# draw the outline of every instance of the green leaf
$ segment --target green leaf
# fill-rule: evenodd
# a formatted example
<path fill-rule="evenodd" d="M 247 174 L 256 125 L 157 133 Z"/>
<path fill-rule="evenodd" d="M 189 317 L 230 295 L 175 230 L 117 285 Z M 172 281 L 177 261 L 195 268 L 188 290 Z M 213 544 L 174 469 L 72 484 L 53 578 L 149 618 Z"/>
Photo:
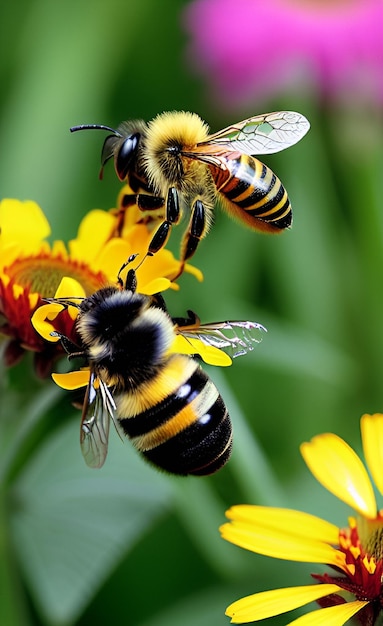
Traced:
<path fill-rule="evenodd" d="M 221 584 L 220 587 L 211 587 L 200 593 L 191 594 L 181 600 L 177 601 L 167 610 L 145 622 L 142 626 L 183 626 L 225 626 L 229 623 L 224 611 L 230 602 L 233 592 L 232 588 Z"/>
<path fill-rule="evenodd" d="M 20 563 L 28 585 L 43 615 L 53 624 L 70 624 L 80 615 L 112 570 L 170 504 L 171 489 L 166 477 L 144 463 L 130 446 L 119 440 L 115 432 L 111 433 L 108 458 L 104 467 L 98 471 L 87 468 L 81 456 L 79 445 L 79 421 L 71 421 L 67 426 L 53 435 L 32 460 L 18 480 L 12 492 L 11 526 Z"/>

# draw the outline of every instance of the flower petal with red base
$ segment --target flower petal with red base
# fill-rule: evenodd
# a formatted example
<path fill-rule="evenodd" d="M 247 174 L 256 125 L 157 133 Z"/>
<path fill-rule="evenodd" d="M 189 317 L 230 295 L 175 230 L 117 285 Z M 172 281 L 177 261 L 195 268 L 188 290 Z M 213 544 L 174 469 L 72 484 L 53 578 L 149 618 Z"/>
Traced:
<path fill-rule="evenodd" d="M 345 559 L 343 554 L 331 545 L 337 543 L 339 528 L 321 519 L 309 514 L 297 511 L 267 507 L 239 505 L 231 508 L 225 514 L 232 521 L 221 526 L 220 531 L 223 538 L 243 548 L 268 556 L 287 560 L 316 563 L 330 564 L 340 569 L 345 569 Z"/>
<path fill-rule="evenodd" d="M 369 603 L 365 601 L 354 601 L 334 606 L 316 610 L 306 614 L 289 623 L 288 626 L 342 626 L 366 606 Z"/>

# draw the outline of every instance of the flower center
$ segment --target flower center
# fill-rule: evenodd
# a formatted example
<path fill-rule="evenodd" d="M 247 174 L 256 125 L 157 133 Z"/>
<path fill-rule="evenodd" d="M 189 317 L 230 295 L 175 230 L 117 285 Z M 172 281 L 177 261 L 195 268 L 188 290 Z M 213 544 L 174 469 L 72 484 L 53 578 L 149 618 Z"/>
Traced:
<path fill-rule="evenodd" d="M 95 273 L 84 263 L 41 254 L 34 257 L 27 257 L 14 261 L 11 265 L 4 269 L 4 273 L 8 275 L 15 283 L 34 292 L 38 293 L 44 297 L 53 297 L 62 278 L 66 276 L 70 277 L 78 281 L 83 287 L 87 295 L 91 295 L 95 291 L 106 284 L 107 279 L 101 272 Z"/>
<path fill-rule="evenodd" d="M 347 571 L 343 576 L 332 576 L 328 574 L 313 576 L 322 582 L 337 584 L 345 590 L 355 595 L 358 600 L 367 601 L 376 601 L 381 604 L 383 572 L 382 547 L 381 543 L 382 535 L 382 520 L 378 519 L 373 521 L 360 518 L 358 522 L 353 518 L 349 519 L 350 526 L 339 531 L 339 549 L 345 554 Z M 359 530 L 359 524 L 371 526 L 368 543 L 363 540 L 362 546 Z M 367 527 L 362 532 L 364 538 Z"/>
<path fill-rule="evenodd" d="M 374 520 L 368 520 L 364 518 L 358 519 L 357 523 L 359 535 L 367 553 L 373 555 L 376 561 L 383 561 L 383 520 L 379 513 L 379 516 Z"/>

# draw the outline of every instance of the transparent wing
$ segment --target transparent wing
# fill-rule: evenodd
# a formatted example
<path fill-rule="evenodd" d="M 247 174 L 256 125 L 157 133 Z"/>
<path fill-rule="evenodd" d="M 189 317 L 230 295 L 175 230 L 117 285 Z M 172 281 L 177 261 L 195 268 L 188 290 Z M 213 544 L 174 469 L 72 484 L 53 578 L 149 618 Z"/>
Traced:
<path fill-rule="evenodd" d="M 263 340 L 263 334 L 268 331 L 260 324 L 248 321 L 228 321 L 222 322 L 181 327 L 176 330 L 185 337 L 196 338 L 206 345 L 214 347 L 224 351 L 232 358 L 244 355 L 253 350 L 255 346 Z"/>
<path fill-rule="evenodd" d="M 222 152 L 222 148 L 232 152 L 239 152 L 252 155 L 272 154 L 283 150 L 295 144 L 308 132 L 310 125 L 307 119 L 299 113 L 290 111 L 281 111 L 255 116 L 230 126 L 209 136 L 205 141 L 198 144 L 194 153 L 201 153 L 205 151 L 209 154 L 214 154 L 214 146 L 219 147 L 218 153 Z"/>
<path fill-rule="evenodd" d="M 100 468 L 104 463 L 107 455 L 110 420 L 114 415 L 114 411 L 116 407 L 112 396 L 107 386 L 91 372 L 91 374 L 84 402 L 80 435 L 80 443 L 83 456 L 87 465 L 93 468 Z"/>

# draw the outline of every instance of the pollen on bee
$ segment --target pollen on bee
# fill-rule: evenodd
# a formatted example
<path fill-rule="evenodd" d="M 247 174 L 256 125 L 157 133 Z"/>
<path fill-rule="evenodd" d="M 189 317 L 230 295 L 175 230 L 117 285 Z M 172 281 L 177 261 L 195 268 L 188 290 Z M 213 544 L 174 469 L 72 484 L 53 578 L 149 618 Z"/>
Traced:
<path fill-rule="evenodd" d="M 195 113 L 180 111 L 175 111 L 171 112 L 165 112 L 158 115 L 148 124 L 147 143 L 147 150 L 154 153 L 159 150 L 168 147 L 170 143 L 177 143 L 184 147 L 193 147 L 198 143 L 205 140 L 208 136 L 209 130 L 208 125 Z"/>

